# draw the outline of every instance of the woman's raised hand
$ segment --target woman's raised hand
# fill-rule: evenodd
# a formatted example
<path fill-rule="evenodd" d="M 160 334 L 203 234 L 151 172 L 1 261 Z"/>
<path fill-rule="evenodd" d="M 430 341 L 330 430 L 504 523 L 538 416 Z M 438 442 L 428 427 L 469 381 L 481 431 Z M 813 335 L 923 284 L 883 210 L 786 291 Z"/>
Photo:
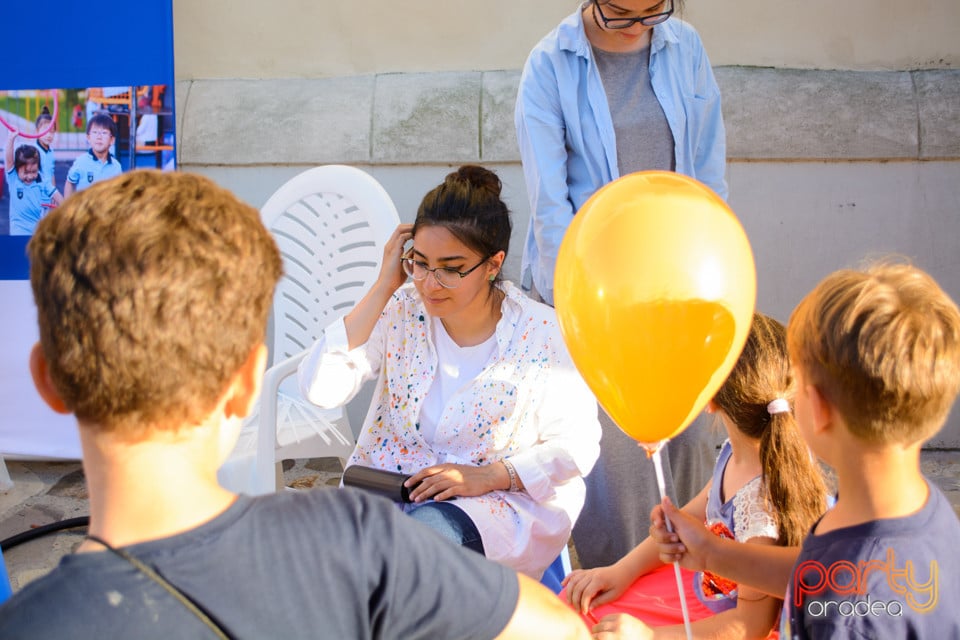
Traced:
<path fill-rule="evenodd" d="M 388 290 L 390 294 L 406 282 L 407 276 L 402 266 L 401 259 L 405 251 L 405 244 L 412 239 L 413 224 L 405 223 L 397 226 L 385 245 L 381 269 L 375 286 L 382 287 L 385 291 Z"/>
<path fill-rule="evenodd" d="M 353 349 L 367 342 L 380 316 L 393 293 L 405 282 L 407 277 L 402 267 L 400 258 L 403 254 L 405 245 L 412 237 L 413 224 L 400 224 L 391 235 L 384 248 L 383 261 L 376 281 L 371 288 L 345 317 L 344 322 L 348 340 L 348 348 Z"/>

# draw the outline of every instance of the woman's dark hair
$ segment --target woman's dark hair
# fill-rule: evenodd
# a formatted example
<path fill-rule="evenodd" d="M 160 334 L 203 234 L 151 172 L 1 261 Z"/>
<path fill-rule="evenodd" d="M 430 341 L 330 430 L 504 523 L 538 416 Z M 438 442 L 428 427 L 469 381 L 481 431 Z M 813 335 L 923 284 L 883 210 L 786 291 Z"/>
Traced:
<path fill-rule="evenodd" d="M 27 164 L 34 163 L 40 164 L 40 157 L 38 149 L 32 145 L 20 145 L 15 151 L 14 169 L 18 171 L 23 166 Z"/>
<path fill-rule="evenodd" d="M 52 116 L 47 106 L 44 105 L 40 113 L 36 119 L 35 124 L 36 128 L 39 130 L 42 122 L 48 122 L 52 121 Z"/>
<path fill-rule="evenodd" d="M 447 175 L 442 183 L 425 195 L 418 210 L 413 229 L 414 237 L 422 226 L 441 226 L 447 229 L 461 242 L 472 250 L 487 258 L 501 251 L 507 254 L 512 228 L 509 209 L 500 197 L 502 185 L 500 180 L 494 172 L 478 165 L 465 165 Z"/>

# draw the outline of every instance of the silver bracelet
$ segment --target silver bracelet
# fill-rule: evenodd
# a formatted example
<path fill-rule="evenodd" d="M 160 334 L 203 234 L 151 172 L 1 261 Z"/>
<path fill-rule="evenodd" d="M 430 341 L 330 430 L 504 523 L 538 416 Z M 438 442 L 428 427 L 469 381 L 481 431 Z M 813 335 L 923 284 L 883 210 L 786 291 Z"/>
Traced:
<path fill-rule="evenodd" d="M 511 492 L 515 492 L 519 490 L 517 479 L 517 474 L 513 464 L 509 461 L 504 458 L 501 462 L 503 463 L 508 473 L 510 480 L 510 486 L 508 490 Z"/>

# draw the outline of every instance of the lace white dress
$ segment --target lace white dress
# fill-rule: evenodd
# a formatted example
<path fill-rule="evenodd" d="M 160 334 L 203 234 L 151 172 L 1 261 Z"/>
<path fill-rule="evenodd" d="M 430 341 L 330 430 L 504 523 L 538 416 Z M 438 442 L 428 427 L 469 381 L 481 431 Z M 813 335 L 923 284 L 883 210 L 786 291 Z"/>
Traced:
<path fill-rule="evenodd" d="M 732 448 L 728 439 L 723 444 L 715 465 L 711 487 L 708 497 L 705 526 L 717 535 L 743 542 L 756 537 L 778 538 L 778 530 L 775 517 L 770 505 L 760 476 L 755 477 L 738 490 L 733 497 L 724 502 L 721 497 L 724 472 L 732 453 Z M 694 591 L 703 604 L 715 613 L 735 607 L 737 602 L 737 584 L 708 572 L 697 572 L 694 582 Z"/>

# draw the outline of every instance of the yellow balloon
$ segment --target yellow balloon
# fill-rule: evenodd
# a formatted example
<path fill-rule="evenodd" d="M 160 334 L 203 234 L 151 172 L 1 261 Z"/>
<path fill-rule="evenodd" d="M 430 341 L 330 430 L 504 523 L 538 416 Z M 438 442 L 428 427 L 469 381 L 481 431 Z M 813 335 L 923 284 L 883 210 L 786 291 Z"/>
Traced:
<path fill-rule="evenodd" d="M 711 189 L 691 178 L 671 172 L 649 171 L 627 175 L 602 187 L 582 207 L 567 230 L 558 253 L 554 285 L 555 307 L 561 329 L 573 361 L 605 410 L 625 433 L 651 448 L 681 432 L 696 418 L 730 373 L 746 341 L 756 300 L 756 275 L 751 246 L 735 214 Z"/>

